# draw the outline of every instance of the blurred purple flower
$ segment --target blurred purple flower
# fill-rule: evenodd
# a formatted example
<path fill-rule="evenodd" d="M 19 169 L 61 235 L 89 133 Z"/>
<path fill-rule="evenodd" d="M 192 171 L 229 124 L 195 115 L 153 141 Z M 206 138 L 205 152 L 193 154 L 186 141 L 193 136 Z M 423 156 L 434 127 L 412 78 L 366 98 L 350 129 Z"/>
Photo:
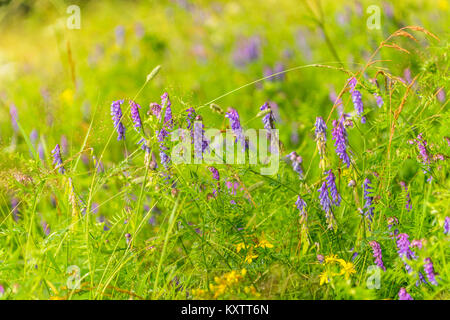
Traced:
<path fill-rule="evenodd" d="M 251 62 L 258 59 L 260 55 L 261 48 L 261 40 L 257 35 L 252 37 L 243 39 L 238 42 L 235 49 L 233 53 L 233 61 L 237 66 L 242 67 Z"/>
<path fill-rule="evenodd" d="M 444 233 L 445 235 L 449 235 L 450 231 L 450 218 L 448 215 L 445 219 L 444 224 Z"/>
<path fill-rule="evenodd" d="M 299 179 L 303 179 L 303 170 L 301 166 L 301 164 L 303 160 L 301 156 L 299 155 L 294 151 L 288 155 L 288 157 L 292 164 L 293 170 L 298 173 L 299 177 Z"/>
<path fill-rule="evenodd" d="M 18 125 L 18 112 L 16 107 L 13 103 L 12 105 L 11 103 L 10 108 L 11 123 L 15 132 L 17 132 L 19 128 Z"/>

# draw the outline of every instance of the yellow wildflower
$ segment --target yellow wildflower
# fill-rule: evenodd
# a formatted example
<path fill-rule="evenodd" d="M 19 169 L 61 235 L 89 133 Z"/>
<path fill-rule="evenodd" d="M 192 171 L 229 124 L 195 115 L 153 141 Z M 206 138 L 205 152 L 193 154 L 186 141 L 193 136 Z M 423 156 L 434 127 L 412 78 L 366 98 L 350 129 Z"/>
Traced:
<path fill-rule="evenodd" d="M 273 248 L 274 246 L 266 240 L 264 239 L 262 240 L 260 240 L 258 246 L 262 248 Z"/>
<path fill-rule="evenodd" d="M 325 283 L 329 283 L 329 276 L 327 272 L 328 271 L 325 271 L 319 275 L 320 283 L 320 285 L 323 285 Z"/>
<path fill-rule="evenodd" d="M 337 258 L 337 255 L 332 254 L 330 255 L 325 257 L 325 264 L 329 264 L 335 262 L 336 262 L 340 259 Z"/>
<path fill-rule="evenodd" d="M 246 249 L 247 247 L 244 243 L 240 243 L 236 245 L 236 251 L 239 252 L 243 249 Z"/>
<path fill-rule="evenodd" d="M 339 274 L 342 275 L 344 275 L 346 280 L 350 279 L 350 275 L 356 273 L 356 270 L 355 270 L 352 262 L 347 262 L 341 259 L 340 259 L 339 263 L 341 264 L 342 268 Z"/>
<path fill-rule="evenodd" d="M 260 297 L 261 295 L 262 294 L 258 293 L 253 285 L 249 286 L 247 286 L 244 288 L 244 292 L 247 294 L 250 294 L 255 297 Z"/>
<path fill-rule="evenodd" d="M 255 259 L 259 256 L 255 254 L 254 254 L 251 252 L 249 252 L 246 257 L 245 260 L 245 262 L 250 263 L 248 264 L 252 263 L 253 259 Z"/>

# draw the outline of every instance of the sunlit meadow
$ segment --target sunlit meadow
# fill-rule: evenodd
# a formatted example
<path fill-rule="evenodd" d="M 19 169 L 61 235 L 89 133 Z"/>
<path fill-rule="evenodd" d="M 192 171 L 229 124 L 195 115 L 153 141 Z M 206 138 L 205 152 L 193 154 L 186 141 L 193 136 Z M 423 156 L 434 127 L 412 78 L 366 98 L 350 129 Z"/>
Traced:
<path fill-rule="evenodd" d="M 449 69 L 449 2 L 444 0 L 366 1 L 249 0 L 233 1 L 0 1 L 0 299 L 377 299 L 396 300 L 449 299 L 450 184 L 449 161 L 450 152 Z M 226 145 L 235 151 L 226 160 L 217 148 Z M 250 130 L 263 133 L 256 144 L 245 134 Z M 275 170 L 264 171 L 273 160 Z M 259 154 L 256 162 L 249 161 L 253 153 Z M 261 154 L 261 142 L 269 147 Z"/>

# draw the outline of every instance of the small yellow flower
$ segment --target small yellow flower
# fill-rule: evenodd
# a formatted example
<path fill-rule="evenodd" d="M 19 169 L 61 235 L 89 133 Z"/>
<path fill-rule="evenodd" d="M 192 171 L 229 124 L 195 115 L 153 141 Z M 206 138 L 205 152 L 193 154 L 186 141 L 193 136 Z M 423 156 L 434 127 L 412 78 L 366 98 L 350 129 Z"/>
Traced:
<path fill-rule="evenodd" d="M 71 104 L 73 101 L 74 94 L 72 90 L 70 89 L 65 89 L 61 94 L 60 96 L 63 101 L 69 104 Z"/>
<path fill-rule="evenodd" d="M 340 259 L 337 258 L 337 255 L 332 254 L 330 255 L 325 257 L 325 264 L 329 264 L 335 262 L 336 262 Z"/>
<path fill-rule="evenodd" d="M 239 252 L 243 249 L 247 249 L 247 247 L 244 243 L 240 243 L 236 245 L 236 251 Z"/>
<path fill-rule="evenodd" d="M 244 288 L 244 292 L 247 294 L 250 294 L 254 296 L 255 297 L 260 297 L 261 295 L 262 294 L 258 293 L 253 285 L 249 286 L 247 286 Z"/>
<path fill-rule="evenodd" d="M 320 283 L 320 285 L 323 285 L 325 283 L 329 283 L 329 276 L 327 272 L 328 271 L 325 271 L 319 275 Z"/>
<path fill-rule="evenodd" d="M 356 273 L 356 270 L 355 270 L 352 262 L 347 262 L 341 259 L 338 260 L 340 260 L 339 263 L 341 264 L 342 268 L 339 274 L 342 275 L 344 275 L 346 280 L 348 280 L 352 274 Z"/>
<path fill-rule="evenodd" d="M 253 259 L 255 259 L 259 256 L 255 254 L 254 254 L 251 252 L 249 252 L 246 257 L 245 260 L 245 262 L 250 263 L 248 264 L 252 263 Z"/>
<path fill-rule="evenodd" d="M 266 240 L 264 238 L 262 241 L 261 239 L 258 245 L 259 247 L 264 248 L 273 248 L 274 246 Z"/>

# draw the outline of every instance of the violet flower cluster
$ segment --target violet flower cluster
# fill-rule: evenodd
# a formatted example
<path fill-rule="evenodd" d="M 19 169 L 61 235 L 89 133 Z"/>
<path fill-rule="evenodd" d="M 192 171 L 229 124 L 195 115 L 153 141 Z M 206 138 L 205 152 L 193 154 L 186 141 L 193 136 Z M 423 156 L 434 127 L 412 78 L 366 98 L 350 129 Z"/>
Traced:
<path fill-rule="evenodd" d="M 161 103 L 164 109 L 165 106 L 164 122 L 161 129 L 157 133 L 157 138 L 160 145 L 160 160 L 162 165 L 167 169 L 169 165 L 170 161 L 170 157 L 167 155 L 168 149 L 165 144 L 165 140 L 169 135 L 169 130 L 173 128 L 173 121 L 171 107 L 171 103 L 169 98 L 168 93 L 164 93 L 161 97 Z"/>
<path fill-rule="evenodd" d="M 373 193 L 373 188 L 372 188 L 370 179 L 366 178 L 363 183 L 364 197 L 365 203 L 363 209 L 367 209 L 364 213 L 364 215 L 370 220 L 368 221 L 372 221 L 374 208 L 373 207 L 373 198 L 371 195 L 372 191 Z"/>
<path fill-rule="evenodd" d="M 327 183 L 328 182 L 324 181 L 321 186 L 318 190 L 319 194 L 319 201 L 322 208 L 325 213 L 326 221 L 327 219 L 328 227 L 329 229 L 333 229 L 334 225 L 334 217 L 331 209 L 332 207 L 332 203 L 329 196 L 329 192 L 327 187 Z"/>
<path fill-rule="evenodd" d="M 140 110 L 141 106 L 135 102 L 131 100 L 130 101 L 130 107 L 131 117 L 134 124 L 135 129 L 139 132 L 139 131 L 142 127 L 142 123 L 141 118 L 139 112 L 139 108 Z"/>
<path fill-rule="evenodd" d="M 254 36 L 249 38 L 244 39 L 238 42 L 237 46 L 233 54 L 234 63 L 238 66 L 242 67 L 251 62 L 259 58 L 260 54 L 260 50 L 261 42 L 260 38 L 258 36 Z"/>
<path fill-rule="evenodd" d="M 225 117 L 229 119 L 231 128 L 233 132 L 236 136 L 236 138 L 235 142 L 236 142 L 240 141 L 244 150 L 246 150 L 248 146 L 247 145 L 245 139 L 245 138 L 242 127 L 241 127 L 239 115 L 237 111 L 238 110 L 232 109 L 234 108 L 229 108 L 229 112 L 225 113 Z"/>
<path fill-rule="evenodd" d="M 348 169 L 350 166 L 350 158 L 347 152 L 347 145 L 348 143 L 347 138 L 347 134 L 346 130 L 342 121 L 333 120 L 333 123 L 332 136 L 335 141 L 336 152 L 340 159 L 346 164 Z"/>
<path fill-rule="evenodd" d="M 301 166 L 301 164 L 303 160 L 301 156 L 299 155 L 294 151 L 288 155 L 288 157 L 292 164 L 292 166 L 295 172 L 297 172 L 299 176 L 299 179 L 303 179 L 303 170 Z"/>
<path fill-rule="evenodd" d="M 116 100 L 118 101 L 113 101 L 111 105 L 111 114 L 114 126 L 118 134 L 118 136 L 117 140 L 120 140 L 125 139 L 125 127 L 122 122 L 123 114 L 122 115 L 121 105 L 123 104 L 124 100 Z"/>
<path fill-rule="evenodd" d="M 413 300 L 413 299 L 408 293 L 405 288 L 400 288 L 398 295 L 399 296 L 399 300 Z"/>
<path fill-rule="evenodd" d="M 265 102 L 260 108 L 261 111 L 268 110 L 268 113 L 264 115 L 263 119 L 262 120 L 265 129 L 269 131 L 273 129 L 275 129 L 274 122 L 275 122 L 275 118 L 268 102 Z"/>
<path fill-rule="evenodd" d="M 62 174 L 66 173 L 65 172 L 65 168 L 62 166 L 63 162 L 62 162 L 60 146 L 61 145 L 57 144 L 51 153 L 52 153 L 53 157 L 54 158 L 53 163 L 55 166 L 55 168 L 58 168 L 58 172 Z"/>
<path fill-rule="evenodd" d="M 382 258 L 382 253 L 381 248 L 379 243 L 375 241 L 370 241 L 369 244 L 371 247 L 373 251 L 373 256 L 375 259 L 375 264 L 383 270 L 386 271 L 386 269 L 383 263 Z"/>
<path fill-rule="evenodd" d="M 306 209 L 307 205 L 305 201 L 298 195 L 297 199 L 295 203 L 296 206 L 299 211 L 301 216 L 306 217 Z"/>
<path fill-rule="evenodd" d="M 322 117 L 318 117 L 316 118 L 315 127 L 315 138 L 318 150 L 320 157 L 319 167 L 323 169 L 324 171 L 327 166 L 326 153 L 326 133 L 327 127 Z"/>
<path fill-rule="evenodd" d="M 348 80 L 348 84 L 352 98 L 352 101 L 354 105 L 356 112 L 361 118 L 361 123 L 366 123 L 366 119 L 364 115 L 363 117 L 362 115 L 364 112 L 364 108 L 362 100 L 362 95 L 360 91 L 355 89 L 357 82 L 356 78 L 353 77 Z"/>
<path fill-rule="evenodd" d="M 326 175 L 327 173 L 326 181 L 328 190 L 329 190 L 331 198 L 333 205 L 338 206 L 339 206 L 341 201 L 341 197 L 337 190 L 336 184 L 335 181 L 335 176 L 332 171 L 331 169 L 325 172 Z"/>
<path fill-rule="evenodd" d="M 16 132 L 17 132 L 19 128 L 18 127 L 18 121 L 17 123 L 18 118 L 18 114 L 16 106 L 13 104 L 10 105 L 10 110 L 11 122 L 15 133 Z"/>
<path fill-rule="evenodd" d="M 204 128 L 204 126 L 202 122 L 202 118 L 199 114 L 195 119 L 196 120 L 193 127 L 194 140 L 194 144 L 195 156 L 200 159 L 203 158 L 203 153 L 208 149 L 209 143 L 204 134 L 205 133 Z"/>
<path fill-rule="evenodd" d="M 434 270 L 433 264 L 430 258 L 426 258 L 425 261 L 424 269 L 428 279 L 430 283 L 436 286 L 438 285 L 437 281 L 436 280 L 436 274 Z"/>
<path fill-rule="evenodd" d="M 412 208 L 410 194 L 409 195 L 408 189 L 405 182 L 403 181 L 401 181 L 400 184 L 402 188 L 406 194 L 406 208 L 409 212 Z"/>
<path fill-rule="evenodd" d="M 450 231 L 450 218 L 448 215 L 445 219 L 444 224 L 444 233 L 445 235 L 449 235 Z"/>

